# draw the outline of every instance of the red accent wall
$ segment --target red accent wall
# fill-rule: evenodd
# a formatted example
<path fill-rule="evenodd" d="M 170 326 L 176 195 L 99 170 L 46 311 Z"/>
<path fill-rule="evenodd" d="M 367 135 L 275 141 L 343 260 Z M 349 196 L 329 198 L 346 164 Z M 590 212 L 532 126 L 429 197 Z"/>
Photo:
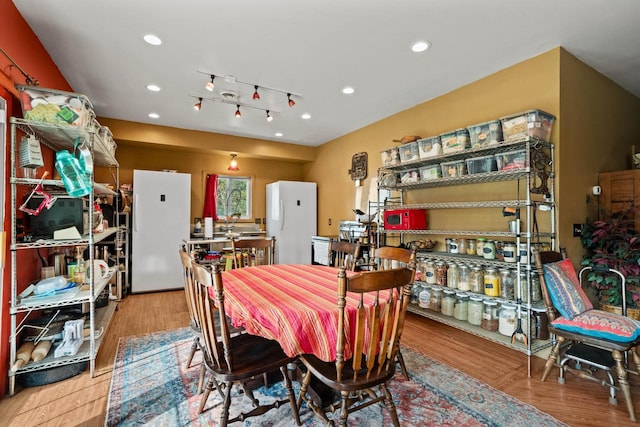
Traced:
<path fill-rule="evenodd" d="M 73 91 L 36 36 L 10 0 L 0 0 L 0 48 L 28 74 L 39 81 L 40 86 L 62 90 Z M 8 389 L 10 319 L 9 312 L 11 267 L 9 246 L 11 229 L 10 218 L 10 188 L 8 184 L 10 152 L 10 130 L 7 125 L 5 154 L 7 168 L 4 178 L 5 206 L 5 217 L 3 228 L 7 233 L 6 262 L 3 272 L 2 289 L 0 293 L 0 393 L 5 394 Z M 4 55 L 0 54 L 0 94 L 7 102 L 7 117 L 22 115 L 20 105 L 15 95 L 13 84 L 25 84 L 25 79 L 20 72 Z M 23 288 L 29 282 L 38 278 L 40 265 L 35 251 L 20 251 L 19 281 Z M 47 163 L 49 171 L 53 168 L 50 154 Z M 38 177 L 43 172 L 38 169 Z"/>

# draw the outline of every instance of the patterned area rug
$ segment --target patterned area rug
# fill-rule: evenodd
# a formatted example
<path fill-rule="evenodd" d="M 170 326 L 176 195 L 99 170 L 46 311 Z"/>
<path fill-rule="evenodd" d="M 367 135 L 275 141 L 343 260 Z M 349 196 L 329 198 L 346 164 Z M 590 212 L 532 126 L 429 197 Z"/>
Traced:
<path fill-rule="evenodd" d="M 218 425 L 221 402 L 217 393 L 211 393 L 204 413 L 199 416 L 197 412 L 201 396 L 196 394 L 199 371 L 200 355 L 198 351 L 190 369 L 184 369 L 192 341 L 189 328 L 174 331 L 154 333 L 148 335 L 120 338 L 114 366 L 105 425 L 110 426 L 122 425 L 181 426 Z M 408 369 L 412 376 L 412 381 L 406 381 L 399 372 L 389 384 L 402 426 L 565 426 L 560 421 L 451 367 L 446 366 L 404 346 L 403 355 Z M 349 426 L 390 426 L 391 422 L 387 410 L 379 405 L 374 405 L 349 416 Z M 243 426 L 294 426 L 289 404 L 244 422 Z M 254 394 L 260 399 L 284 398 L 286 392 L 279 382 L 268 389 L 260 388 Z M 304 404 L 300 416 L 304 426 L 319 426 L 323 425 Z M 238 406 L 250 407 L 250 403 L 245 396 L 235 396 L 231 409 L 231 418 Z M 298 393 L 298 384 L 294 383 L 295 392 Z"/>

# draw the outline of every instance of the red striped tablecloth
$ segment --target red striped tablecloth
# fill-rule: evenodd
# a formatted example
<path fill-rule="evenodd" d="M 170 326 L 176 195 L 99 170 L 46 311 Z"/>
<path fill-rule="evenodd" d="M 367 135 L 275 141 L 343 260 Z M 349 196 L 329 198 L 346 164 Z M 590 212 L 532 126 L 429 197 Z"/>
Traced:
<path fill-rule="evenodd" d="M 253 266 L 222 272 L 225 294 L 225 309 L 234 326 L 245 328 L 248 333 L 261 336 L 278 341 L 287 355 L 291 357 L 302 354 L 313 354 L 325 361 L 333 361 L 336 357 L 337 325 L 337 268 L 317 265 L 283 265 Z M 353 321 L 347 320 L 345 327 L 349 332 L 349 324 L 355 324 L 355 309 L 358 304 L 358 294 L 347 294 L 348 317 Z M 372 305 L 374 301 L 372 296 L 366 295 L 365 305 Z M 348 356 L 350 349 L 345 348 Z M 347 271 L 347 275 L 355 274 Z"/>

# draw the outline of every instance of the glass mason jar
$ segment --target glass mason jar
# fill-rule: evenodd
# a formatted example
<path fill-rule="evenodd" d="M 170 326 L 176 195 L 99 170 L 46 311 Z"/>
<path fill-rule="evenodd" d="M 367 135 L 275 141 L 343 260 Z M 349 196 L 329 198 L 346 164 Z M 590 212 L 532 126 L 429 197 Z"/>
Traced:
<path fill-rule="evenodd" d="M 483 298 L 480 296 L 470 296 L 468 304 L 468 316 L 467 321 L 473 325 L 480 326 L 482 322 L 483 310 Z"/>
<path fill-rule="evenodd" d="M 467 246 L 466 251 L 467 255 L 475 255 L 477 254 L 476 243 L 476 239 L 467 239 Z"/>
<path fill-rule="evenodd" d="M 511 270 L 505 268 L 503 269 L 499 269 L 498 272 L 500 279 L 500 297 L 507 300 L 514 300 L 515 297 L 514 292 L 514 279 Z"/>
<path fill-rule="evenodd" d="M 447 266 L 444 261 L 439 261 L 436 263 L 435 270 L 435 284 L 442 286 L 447 286 Z"/>
<path fill-rule="evenodd" d="M 454 238 L 451 238 L 450 241 L 450 248 L 449 252 L 454 254 L 458 254 L 459 253 L 458 244 L 458 239 Z"/>
<path fill-rule="evenodd" d="M 519 274 L 518 279 L 520 290 L 520 297 L 523 302 L 529 302 L 528 286 L 527 273 L 523 271 L 522 270 Z M 516 295 L 517 299 L 518 295 Z"/>
<path fill-rule="evenodd" d="M 511 262 L 515 263 L 517 259 L 518 254 L 517 251 L 517 247 L 515 243 L 513 242 L 505 242 L 503 248 L 503 257 L 505 262 Z"/>
<path fill-rule="evenodd" d="M 457 264 L 453 262 L 449 262 L 447 270 L 447 287 L 454 289 L 458 288 L 459 277 L 460 275 L 460 270 Z"/>
<path fill-rule="evenodd" d="M 535 271 L 530 272 L 531 294 L 531 302 L 537 302 L 542 300 L 541 288 L 538 273 Z"/>
<path fill-rule="evenodd" d="M 429 308 L 431 295 L 431 286 L 425 285 L 423 285 L 421 291 L 419 295 L 419 299 L 418 303 L 420 307 L 425 308 Z"/>
<path fill-rule="evenodd" d="M 483 257 L 484 255 L 483 248 L 486 241 L 486 238 L 478 237 L 476 243 L 476 255 L 479 256 Z"/>
<path fill-rule="evenodd" d="M 454 308 L 454 318 L 466 321 L 468 318 L 468 306 L 469 298 L 466 294 L 462 293 L 456 293 Z"/>
<path fill-rule="evenodd" d="M 455 291 L 448 289 L 443 289 L 443 296 L 441 302 L 441 311 L 443 315 L 452 316 L 454 315 L 455 295 Z"/>
<path fill-rule="evenodd" d="M 500 261 L 504 261 L 504 254 L 503 250 L 504 246 L 504 242 L 502 241 L 497 241 L 496 239 L 495 244 L 496 252 L 496 256 L 495 258 Z"/>
<path fill-rule="evenodd" d="M 418 304 L 419 302 L 419 295 L 422 290 L 422 286 L 419 282 L 414 282 L 414 284 L 412 288 L 412 292 L 410 300 L 410 303 L 414 304 Z"/>
<path fill-rule="evenodd" d="M 496 258 L 496 246 L 494 241 L 492 240 L 488 240 L 484 242 L 483 247 L 483 255 L 484 259 L 491 260 L 497 259 Z"/>
<path fill-rule="evenodd" d="M 486 267 L 484 275 L 484 292 L 486 296 L 496 297 L 500 296 L 500 281 L 497 270 L 492 267 Z"/>
<path fill-rule="evenodd" d="M 507 336 L 512 336 L 516 329 L 516 324 L 517 316 L 516 309 L 515 305 L 507 304 L 502 304 L 499 310 L 499 326 L 498 330 L 500 334 Z"/>
<path fill-rule="evenodd" d="M 435 312 L 440 312 L 441 310 L 441 304 L 443 293 L 442 289 L 432 288 L 430 296 L 430 300 L 429 309 Z"/>
<path fill-rule="evenodd" d="M 426 261 L 423 266 L 423 280 L 428 284 L 435 284 L 436 282 L 435 269 L 435 263 L 432 261 Z"/>
<path fill-rule="evenodd" d="M 466 254 L 467 252 L 467 240 L 463 238 L 458 238 L 457 241 L 458 253 L 461 254 Z"/>
<path fill-rule="evenodd" d="M 451 253 L 451 247 L 452 239 L 450 238 L 445 238 L 445 248 L 447 253 Z"/>
<path fill-rule="evenodd" d="M 483 304 L 483 313 L 481 325 L 481 328 L 490 331 L 498 331 L 499 325 L 498 308 L 498 304 L 496 301 L 484 299 Z"/>
<path fill-rule="evenodd" d="M 466 264 L 459 265 L 459 270 L 458 289 L 462 291 L 470 291 L 470 269 Z"/>
<path fill-rule="evenodd" d="M 469 275 L 469 283 L 470 291 L 476 293 L 484 293 L 484 272 L 481 266 L 474 266 L 471 271 Z"/>

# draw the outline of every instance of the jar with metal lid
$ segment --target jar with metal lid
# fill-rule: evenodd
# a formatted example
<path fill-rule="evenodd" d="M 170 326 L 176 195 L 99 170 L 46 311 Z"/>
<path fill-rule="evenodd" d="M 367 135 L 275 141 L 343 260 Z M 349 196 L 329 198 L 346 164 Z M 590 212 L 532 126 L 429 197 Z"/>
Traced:
<path fill-rule="evenodd" d="M 474 266 L 471 270 L 469 277 L 469 283 L 470 291 L 476 293 L 484 293 L 484 272 L 481 266 Z"/>
<path fill-rule="evenodd" d="M 478 237 L 476 243 L 476 255 L 479 256 L 483 257 L 484 255 L 483 248 L 486 241 L 486 238 Z"/>
<path fill-rule="evenodd" d="M 420 307 L 425 308 L 429 308 L 431 295 L 431 286 L 425 285 L 423 285 L 419 297 L 418 303 Z"/>
<path fill-rule="evenodd" d="M 490 331 L 497 331 L 499 327 L 498 307 L 498 303 L 496 301 L 485 299 L 483 302 L 483 315 L 482 317 L 481 328 Z"/>
<path fill-rule="evenodd" d="M 444 261 L 438 261 L 435 266 L 435 284 L 442 286 L 447 286 L 447 266 Z"/>
<path fill-rule="evenodd" d="M 519 246 L 519 253 L 520 263 L 523 264 L 528 264 L 529 262 L 529 253 L 527 245 L 527 243 L 520 243 Z"/>
<path fill-rule="evenodd" d="M 434 287 L 431 291 L 429 309 L 435 312 L 440 312 L 441 310 L 441 303 L 443 294 L 442 290 Z"/>
<path fill-rule="evenodd" d="M 458 289 L 462 291 L 470 291 L 470 269 L 468 265 L 464 264 L 459 264 L 459 270 Z"/>
<path fill-rule="evenodd" d="M 522 270 L 519 274 L 518 279 L 520 290 L 520 297 L 523 302 L 529 302 L 528 286 L 527 273 L 523 271 Z M 518 295 L 516 295 L 517 299 Z"/>
<path fill-rule="evenodd" d="M 483 247 L 483 255 L 484 259 L 492 260 L 496 259 L 496 248 L 495 241 L 491 240 L 488 240 L 484 242 Z"/>
<path fill-rule="evenodd" d="M 499 326 L 498 330 L 500 334 L 507 336 L 512 336 L 516 329 L 517 314 L 515 305 L 507 304 L 502 304 L 499 310 Z"/>
<path fill-rule="evenodd" d="M 513 242 L 505 242 L 503 248 L 503 260 L 506 262 L 516 262 L 518 254 L 517 253 L 517 248 L 515 243 Z"/>
<path fill-rule="evenodd" d="M 462 293 L 456 293 L 454 308 L 454 318 L 466 321 L 468 317 L 468 306 L 469 298 L 466 294 Z"/>
<path fill-rule="evenodd" d="M 502 269 L 499 269 L 498 272 L 500 279 L 500 297 L 507 300 L 514 300 L 515 297 L 514 292 L 514 281 L 513 276 L 511 270 L 506 268 Z"/>
<path fill-rule="evenodd" d="M 448 289 L 443 289 L 443 296 L 441 302 L 441 314 L 448 316 L 454 316 L 455 295 L 455 291 Z"/>
<path fill-rule="evenodd" d="M 457 238 L 458 248 L 458 253 L 461 254 L 466 254 L 467 250 L 467 240 L 463 238 L 459 238 L 458 240 Z"/>
<path fill-rule="evenodd" d="M 531 338 L 531 331 L 535 331 L 535 324 L 533 328 L 531 326 L 531 321 L 530 317 L 529 312 L 526 307 L 521 307 L 520 310 L 520 317 L 521 327 L 524 334 L 529 338 Z M 517 317 L 516 320 L 517 322 Z"/>
<path fill-rule="evenodd" d="M 468 304 L 468 314 L 467 321 L 473 325 L 480 326 L 482 322 L 483 310 L 483 298 L 480 296 L 470 296 Z"/>
<path fill-rule="evenodd" d="M 541 287 L 538 274 L 536 271 L 532 271 L 530 276 L 531 292 L 531 302 L 537 302 L 542 300 Z"/>
<path fill-rule="evenodd" d="M 500 280 L 496 268 L 490 267 L 486 267 L 484 274 L 484 292 L 487 296 L 496 297 L 500 296 Z"/>
<path fill-rule="evenodd" d="M 447 268 L 447 286 L 454 289 L 458 288 L 459 277 L 460 275 L 460 270 L 457 264 L 453 262 L 449 262 Z"/>
<path fill-rule="evenodd" d="M 435 284 L 436 282 L 435 269 L 435 263 L 432 261 L 426 261 L 423 266 L 423 279 L 426 283 L 431 284 Z"/>
<path fill-rule="evenodd" d="M 447 253 L 451 253 L 451 247 L 452 239 L 450 238 L 445 238 L 445 245 L 446 251 Z"/>
<path fill-rule="evenodd" d="M 410 303 L 414 304 L 418 304 L 419 300 L 419 295 L 422 290 L 422 286 L 419 282 L 414 282 L 410 299 Z"/>
<path fill-rule="evenodd" d="M 451 238 L 450 241 L 450 248 L 449 252 L 455 254 L 459 253 L 458 248 L 458 239 L 454 238 Z"/>
<path fill-rule="evenodd" d="M 466 254 L 469 255 L 475 255 L 477 254 L 476 243 L 476 239 L 467 239 L 467 243 Z"/>
<path fill-rule="evenodd" d="M 501 261 L 505 260 L 504 259 L 504 255 L 503 251 L 504 245 L 504 243 L 505 242 L 496 240 L 495 242 L 496 254 L 496 260 Z"/>

